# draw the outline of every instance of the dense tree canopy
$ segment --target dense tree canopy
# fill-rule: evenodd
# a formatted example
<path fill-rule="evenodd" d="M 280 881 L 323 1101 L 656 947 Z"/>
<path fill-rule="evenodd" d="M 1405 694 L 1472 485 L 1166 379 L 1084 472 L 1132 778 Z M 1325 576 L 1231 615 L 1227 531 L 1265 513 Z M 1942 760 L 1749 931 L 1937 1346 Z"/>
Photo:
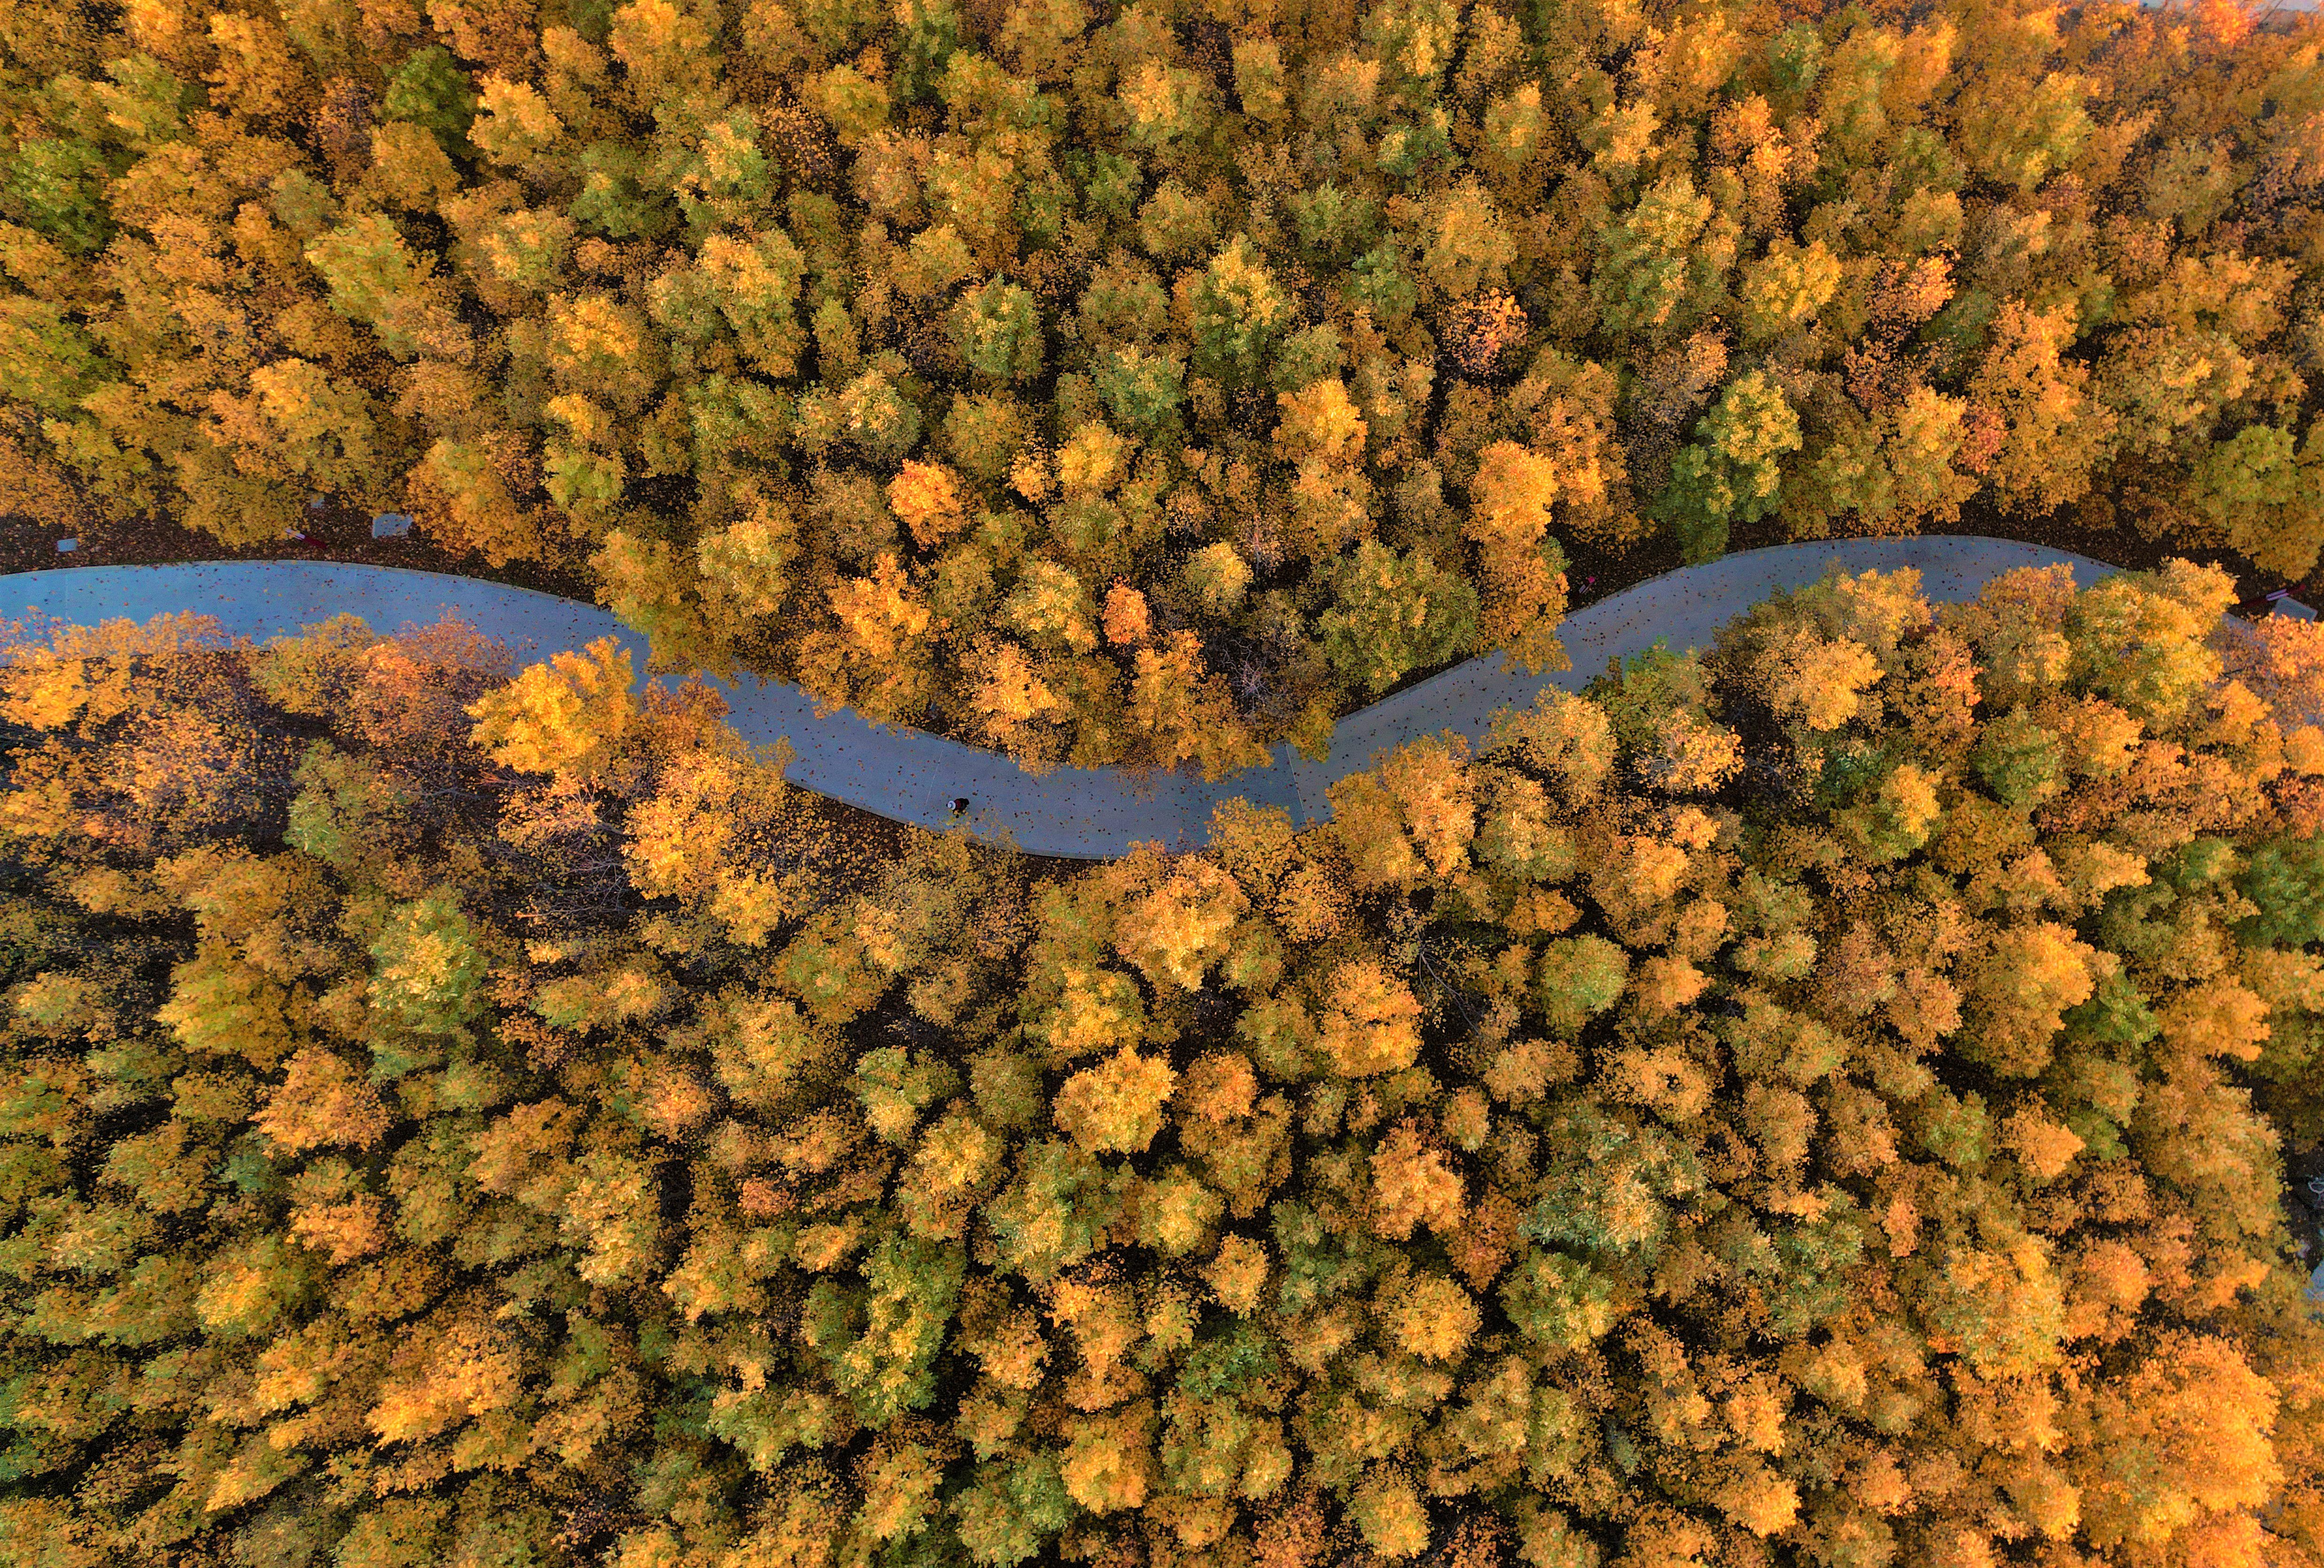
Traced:
<path fill-rule="evenodd" d="M 1983 504 L 2239 551 L 2270 573 L 2305 576 L 2324 542 L 2316 422 L 2324 313 L 2324 63 L 2314 22 L 2256 32 L 2240 13 L 1987 0 L 1796 9 L 1768 3 L 869 0 L 143 0 L 115 9 L 21 0 L 0 27 L 0 503 L 94 533 L 157 510 L 234 542 L 279 536 L 311 493 L 411 514 L 458 555 L 575 571 L 672 667 L 747 668 L 1047 767 L 1067 761 L 1236 768 L 1280 738 L 1320 746 L 1333 717 L 1417 671 L 1492 647 L 1555 668 L 1570 546 L 1627 549 L 1666 530 L 1697 560 L 1772 522 L 1789 539 L 1907 532 Z"/>
<path fill-rule="evenodd" d="M 1929 606 L 1913 574 L 1834 576 L 1738 618 L 1702 651 L 1659 651 L 1502 719 L 1486 743 L 1418 742 L 1341 785 L 1327 826 L 1231 803 L 1207 851 L 1066 869 L 917 831 L 875 855 L 723 725 L 715 692 L 631 688 L 605 647 L 528 669 L 454 624 L 382 639 L 346 617 L 263 650 L 222 647 L 189 617 L 23 642 L 0 676 L 0 1550 L 11 1562 L 669 1568 L 1088 1563 L 1553 1564 L 2310 1563 L 2324 1556 L 2324 1333 L 2305 1314 L 2278 1204 L 2280 1138 L 2324 1132 L 2315 1061 L 2324 1008 L 2324 635 L 2286 621 L 2221 643 L 2225 574 L 2181 562 L 2077 593 L 2061 569 L 2007 573 L 1971 604 Z M 1136 100 L 1157 128 L 1199 120 L 1204 95 L 1164 75 Z M 1424 7 L 1396 24 L 1397 69 L 1425 71 L 1443 20 Z M 637 69 L 689 69 L 634 36 Z M 1238 557 L 1201 568 L 1224 596 Z"/>

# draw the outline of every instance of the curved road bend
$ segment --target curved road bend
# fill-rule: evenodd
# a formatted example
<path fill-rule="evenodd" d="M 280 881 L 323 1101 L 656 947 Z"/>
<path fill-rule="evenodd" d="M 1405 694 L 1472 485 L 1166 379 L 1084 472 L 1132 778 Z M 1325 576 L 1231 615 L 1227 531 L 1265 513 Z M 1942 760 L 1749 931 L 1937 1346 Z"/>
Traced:
<path fill-rule="evenodd" d="M 1399 743 L 1447 728 L 1478 742 L 1499 708 L 1529 706 L 1545 687 L 1578 691 L 1615 659 L 1644 651 L 1660 636 L 1675 650 L 1710 646 L 1716 628 L 1780 590 L 1812 584 L 1833 561 L 1850 573 L 1916 567 L 1930 602 L 1973 600 L 1987 578 L 2013 567 L 2068 562 L 2080 589 L 2117 569 L 2082 556 L 2008 540 L 1943 535 L 1819 541 L 1748 550 L 1636 585 L 1568 616 L 1558 628 L 1572 669 L 1530 677 L 1509 668 L 1501 652 L 1482 655 L 1342 719 L 1326 762 L 1312 764 L 1281 743 L 1269 763 L 1209 784 L 1190 774 L 1067 768 L 1032 776 L 1006 757 L 908 727 L 875 724 L 845 707 L 824 713 L 798 688 L 746 675 L 740 682 L 702 675 L 730 704 L 729 722 L 754 746 L 788 735 L 798 755 L 786 777 L 803 787 L 884 816 L 940 831 L 964 821 L 980 838 L 1009 834 L 1021 851 L 1093 861 L 1120 856 L 1139 840 L 1186 850 L 1206 843 L 1213 807 L 1231 796 L 1285 807 L 1301 826 L 1329 816 L 1328 787 Z M 519 669 L 607 635 L 630 650 L 641 684 L 649 678 L 647 641 L 603 608 L 493 582 L 443 574 L 325 562 L 272 561 L 77 567 L 11 574 L 0 594 L 0 618 L 41 614 L 76 626 L 191 610 L 215 617 L 226 635 L 262 642 L 349 612 L 380 633 L 450 614 L 507 643 Z"/>

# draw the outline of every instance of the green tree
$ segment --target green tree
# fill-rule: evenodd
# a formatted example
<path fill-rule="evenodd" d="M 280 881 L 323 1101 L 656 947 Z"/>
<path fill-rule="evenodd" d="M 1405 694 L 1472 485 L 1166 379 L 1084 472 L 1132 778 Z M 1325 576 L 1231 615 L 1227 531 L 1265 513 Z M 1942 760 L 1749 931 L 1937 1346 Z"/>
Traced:
<path fill-rule="evenodd" d="M 300 789 L 290 804 L 285 839 L 291 846 L 351 875 L 384 871 L 388 857 L 407 840 L 410 829 L 409 811 L 417 802 L 417 792 L 406 782 L 382 770 L 373 759 L 342 754 L 327 741 L 317 740 L 308 749 L 293 779 Z"/>
<path fill-rule="evenodd" d="M 859 1419 L 876 1431 L 889 1425 L 901 1411 L 926 1407 L 936 1387 L 933 1367 L 964 1277 L 964 1259 L 956 1247 L 892 1235 L 879 1244 L 864 1266 L 862 1290 L 853 1293 L 829 1281 L 819 1281 L 809 1294 L 802 1322 L 809 1342 L 825 1360 L 835 1383 L 853 1401 Z"/>
<path fill-rule="evenodd" d="M 2097 127 L 2083 106 L 2090 84 L 2086 78 L 2052 71 L 2032 82 L 2011 71 L 1993 75 L 1969 96 L 1962 109 L 1961 143 L 1970 166 L 1992 180 L 2030 194 L 2049 176 L 2070 166 Z"/>
<path fill-rule="evenodd" d="M 455 64 L 451 52 L 440 45 L 429 45 L 407 58 L 390 79 L 379 110 L 384 118 L 417 124 L 433 134 L 447 152 L 465 155 L 470 152 L 466 141 L 478 101 L 471 78 Z"/>
<path fill-rule="evenodd" d="M 87 255 L 101 250 L 115 230 L 102 191 L 111 171 L 101 149 L 83 137 L 30 137 L 14 143 L 1 210 L 35 232 L 49 236 L 69 254 Z"/>
<path fill-rule="evenodd" d="M 576 163 L 581 176 L 579 189 L 565 211 L 573 221 L 609 239 L 621 240 L 657 235 L 668 226 L 669 211 L 645 182 L 647 167 L 643 157 L 631 146 L 618 141 L 595 141 L 583 147 Z"/>
<path fill-rule="evenodd" d="M 603 600 L 624 624 L 647 635 L 652 668 L 673 669 L 701 667 L 724 672 L 732 668 L 718 633 L 724 629 L 706 611 L 691 562 L 667 540 L 635 537 L 623 528 L 608 531 L 590 564 L 601 578 Z"/>
<path fill-rule="evenodd" d="M 955 1495 L 950 1503 L 962 1543 L 981 1568 L 1011 1568 L 1039 1554 L 1048 1541 L 1070 1524 L 1075 1510 L 1051 1457 L 1038 1451 L 1024 1457 L 978 1467 L 973 1485 Z"/>
<path fill-rule="evenodd" d="M 1094 1159 L 1065 1141 L 1056 1140 L 1026 1146 L 1014 1180 L 985 1210 L 1000 1249 L 999 1266 L 1039 1285 L 1090 1255 L 1118 1213 L 1118 1204 L 1105 1189 Z"/>
<path fill-rule="evenodd" d="M 1641 195 L 1636 206 L 1605 233 L 1603 255 L 1591 276 L 1591 290 L 1603 331 L 1618 337 L 1640 335 L 1660 341 L 1683 334 L 1716 307 L 1724 291 L 1724 277 L 1735 260 L 1740 235 L 1733 220 L 1719 211 L 1710 197 L 1697 190 L 1692 175 L 1683 171 L 1664 177 Z"/>
<path fill-rule="evenodd" d="M 1184 281 L 1193 324 L 1194 365 L 1198 374 L 1246 383 L 1256 378 L 1270 347 L 1290 327 L 1294 309 L 1247 235 L 1238 232 L 1203 270 Z"/>
<path fill-rule="evenodd" d="M 2313 422 L 2299 457 L 2295 457 L 2291 429 L 2260 423 L 2246 427 L 2231 439 L 2211 445 L 2195 466 L 2191 477 L 2196 509 L 2227 543 L 2268 572 L 2296 580 L 2312 571 L 2324 547 L 2324 484 L 2319 484 L 2318 428 Z"/>
<path fill-rule="evenodd" d="M 433 272 L 433 260 L 422 254 L 416 257 L 391 219 L 383 213 L 374 212 L 353 218 L 323 235 L 306 251 L 306 260 L 318 271 L 329 287 L 333 308 L 339 313 L 373 327 L 390 352 L 410 359 L 420 346 L 410 318 L 412 306 L 421 300 Z"/>
<path fill-rule="evenodd" d="M 370 951 L 377 966 L 371 986 L 371 1005 L 401 1027 L 423 1034 L 459 1034 L 476 1015 L 483 1002 L 479 993 L 488 963 L 483 935 L 447 891 L 440 890 L 400 908 Z"/>
<path fill-rule="evenodd" d="M 1579 1031 L 1591 1018 L 1609 1010 L 1621 996 L 1630 975 L 1630 956 L 1615 944 L 1593 934 L 1552 941 L 1544 949 L 1537 966 L 1535 996 L 1551 1029 L 1569 1035 Z"/>
<path fill-rule="evenodd" d="M 22 296 L 0 296 L 0 376 L 5 376 L 14 396 L 46 414 L 68 416 L 105 375 L 106 362 L 88 335 L 64 316 L 59 306 Z"/>
<path fill-rule="evenodd" d="M 1654 516 L 1676 530 L 1685 559 L 1692 564 L 1715 559 L 1724 553 L 1731 521 L 1753 522 L 1776 508 L 1781 499 L 1781 458 L 1803 445 L 1799 421 L 1782 391 L 1763 372 L 1753 371 L 1729 383 L 1715 407 L 1697 427 L 1697 441 L 1683 448 L 1674 462 L 1669 483 L 1653 506 Z"/>
<path fill-rule="evenodd" d="M 1184 365 L 1179 360 L 1131 346 L 1111 350 L 1100 360 L 1095 372 L 1095 387 L 1115 421 L 1129 429 L 1150 436 L 1175 415 L 1185 401 Z"/>
<path fill-rule="evenodd" d="M 1756 345 L 1812 325 L 1837 291 L 1842 278 L 1840 260 L 1817 238 L 1803 247 L 1779 236 L 1762 257 L 1745 267 L 1738 293 L 1746 345 Z"/>
<path fill-rule="evenodd" d="M 1325 656 L 1342 677 L 1376 696 L 1413 669 L 1441 663 L 1470 645 L 1477 628 L 1476 591 L 1463 579 L 1437 567 L 1418 546 L 1400 553 L 1373 540 L 1366 540 L 1343 562 L 1335 576 L 1332 606 L 1317 618 Z"/>
<path fill-rule="evenodd" d="M 950 318 L 954 344 L 972 369 L 1000 381 L 1022 384 L 1038 378 L 1042 367 L 1043 337 L 1038 309 L 1030 292 L 1017 285 L 996 278 L 961 298 Z"/>

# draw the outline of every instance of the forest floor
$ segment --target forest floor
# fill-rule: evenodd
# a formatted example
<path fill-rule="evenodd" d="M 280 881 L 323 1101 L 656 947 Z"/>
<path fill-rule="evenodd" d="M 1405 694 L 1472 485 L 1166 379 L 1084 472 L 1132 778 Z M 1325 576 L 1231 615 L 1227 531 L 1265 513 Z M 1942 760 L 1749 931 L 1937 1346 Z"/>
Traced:
<path fill-rule="evenodd" d="M 2287 1146 L 2283 1149 L 2284 1185 L 2281 1205 L 2302 1272 L 2312 1272 L 2324 1264 L 2324 1145 L 2302 1148 Z"/>

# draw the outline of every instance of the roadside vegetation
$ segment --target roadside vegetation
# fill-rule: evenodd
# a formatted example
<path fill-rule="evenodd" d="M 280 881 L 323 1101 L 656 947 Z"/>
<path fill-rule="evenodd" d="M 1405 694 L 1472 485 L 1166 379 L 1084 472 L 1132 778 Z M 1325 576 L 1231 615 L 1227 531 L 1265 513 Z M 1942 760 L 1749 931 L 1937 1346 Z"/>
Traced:
<path fill-rule="evenodd" d="M 1333 720 L 1412 674 L 1491 648 L 1555 665 L 1567 544 L 1612 551 L 1673 538 L 1696 560 L 1772 517 L 1795 540 L 2061 515 L 2305 576 L 2324 538 L 2310 377 L 2324 362 L 2324 75 L 2313 22 L 2255 32 L 2244 14 L 1975 3 L 1793 17 L 1780 6 L 1529 1 L 1091 5 L 1081 0 L 261 0 L 87 6 L 24 0 L 0 30 L 0 504 L 91 537 L 154 514 L 244 544 L 300 526 L 309 494 L 415 515 L 428 538 L 471 559 L 577 572 L 676 669 L 742 667 L 1045 767 L 1126 762 L 1232 771 L 1285 737 L 1320 749 Z"/>
<path fill-rule="evenodd" d="M 2181 563 L 2076 593 L 2063 569 L 2007 573 L 1971 604 L 1929 606 L 1913 574 L 1833 576 L 1738 616 L 1700 654 L 1652 654 L 1505 718 L 1486 745 L 1416 742 L 1338 786 L 1328 826 L 1226 807 L 1208 852 L 1066 868 L 917 830 L 880 855 L 736 740 L 699 684 L 638 699 L 610 642 L 525 670 L 455 624 L 383 639 L 345 619 L 263 650 L 223 648 L 187 617 L 29 641 L 0 676 L 0 1558 L 55 1568 L 121 1563 L 355 1568 L 818 1568 L 1042 1563 L 1677 1568 L 1682 1564 L 2313 1564 L 2324 1545 L 2324 1349 L 2280 1213 L 2280 1141 L 2324 1132 L 2315 1055 L 2324 1034 L 2324 632 L 2273 619 L 2221 667 L 2225 574 Z"/>

